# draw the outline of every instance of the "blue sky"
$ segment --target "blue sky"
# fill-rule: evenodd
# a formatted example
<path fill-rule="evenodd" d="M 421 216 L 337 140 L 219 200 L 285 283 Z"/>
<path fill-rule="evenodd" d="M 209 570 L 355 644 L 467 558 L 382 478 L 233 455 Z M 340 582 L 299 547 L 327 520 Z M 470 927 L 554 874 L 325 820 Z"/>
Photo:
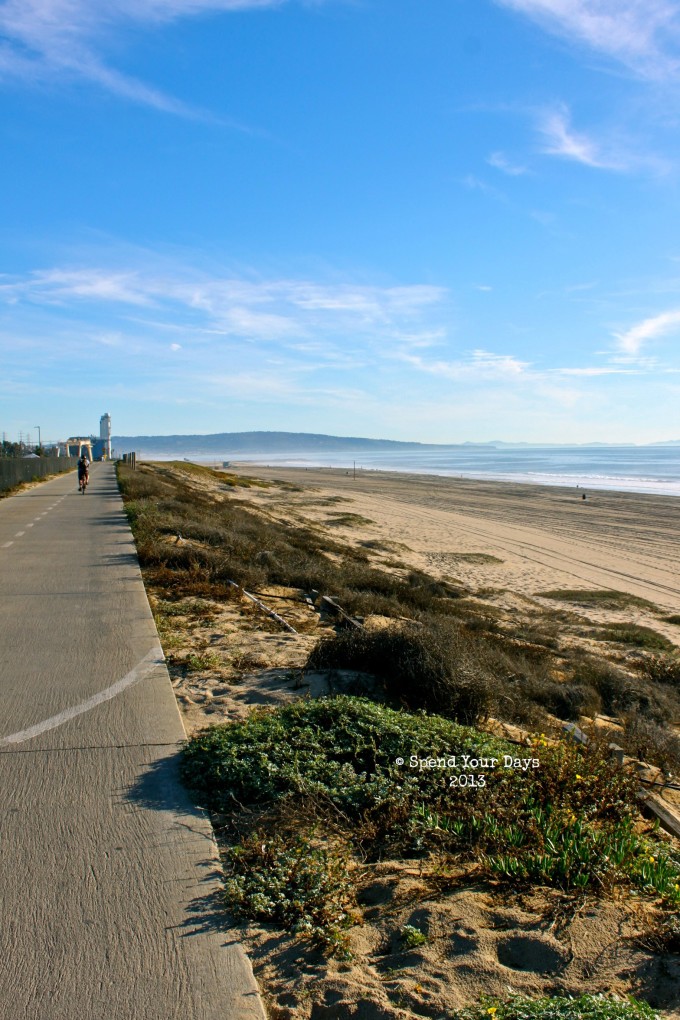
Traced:
<path fill-rule="evenodd" d="M 0 429 L 13 439 L 41 425 L 43 439 L 97 430 L 100 413 L 110 411 L 116 434 L 281 430 L 445 442 L 480 440 L 649 442 L 680 437 L 680 0 L 106 0 L 0 0 L 0 196 Z"/>

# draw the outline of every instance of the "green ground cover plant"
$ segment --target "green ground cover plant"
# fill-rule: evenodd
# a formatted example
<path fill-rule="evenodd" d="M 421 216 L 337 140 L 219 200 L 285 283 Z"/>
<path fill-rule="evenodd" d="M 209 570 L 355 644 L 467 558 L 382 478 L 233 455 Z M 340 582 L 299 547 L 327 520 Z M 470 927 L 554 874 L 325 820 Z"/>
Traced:
<path fill-rule="evenodd" d="M 414 949 L 426 944 L 428 940 L 427 934 L 414 925 L 406 924 L 400 929 L 400 939 L 403 947 L 407 949 Z"/>
<path fill-rule="evenodd" d="M 383 816 L 389 827 L 392 814 L 402 822 L 420 805 L 423 796 L 439 806 L 448 796 L 440 774 L 424 783 L 407 763 L 424 748 L 429 756 L 457 753 L 492 757 L 507 751 L 506 744 L 469 727 L 464 727 L 438 716 L 399 711 L 363 698 L 341 696 L 314 700 L 301 700 L 278 710 L 253 713 L 246 722 L 212 727 L 188 741 L 183 754 L 182 775 L 208 809 L 222 813 L 233 810 L 234 798 L 244 804 L 270 806 L 289 797 L 318 798 L 335 806 L 353 825 L 368 820 L 374 823 Z M 400 837 L 395 825 L 394 838 Z"/>
<path fill-rule="evenodd" d="M 680 905 L 680 859 L 664 844 L 639 834 L 635 827 L 637 779 L 611 762 L 605 751 L 538 740 L 534 749 L 518 748 L 435 715 L 397 710 L 360 698 L 341 696 L 295 703 L 275 711 L 255 712 L 246 722 L 213 727 L 196 735 L 184 748 L 181 773 L 202 805 L 225 818 L 245 809 L 257 817 L 267 816 L 275 830 L 288 812 L 304 810 L 319 830 L 327 819 L 364 860 L 441 853 L 457 867 L 463 862 L 492 878 L 515 886 L 532 883 L 600 894 L 618 886 L 634 887 L 676 908 Z M 472 771 L 461 766 L 466 754 L 477 762 Z M 453 760 L 453 768 L 433 763 Z"/>
<path fill-rule="evenodd" d="M 485 996 L 478 1005 L 455 1012 L 450 1020 L 658 1020 L 659 1014 L 645 1003 L 630 997 L 624 999 L 599 995 L 584 995 L 578 998 L 560 996 L 535 998 L 519 995 L 513 995 L 504 1000 Z"/>
<path fill-rule="evenodd" d="M 354 890 L 348 873 L 349 862 L 347 853 L 333 846 L 320 846 L 306 836 L 285 837 L 256 832 L 228 850 L 226 856 L 225 898 L 232 911 L 240 918 L 276 924 L 300 937 L 306 938 L 328 955 L 348 957 L 347 931 L 357 920 Z"/>
<path fill-rule="evenodd" d="M 220 656 L 213 652 L 207 651 L 191 654 L 186 662 L 186 667 L 189 671 L 194 672 L 202 671 L 219 668 L 224 665 L 223 661 Z"/>

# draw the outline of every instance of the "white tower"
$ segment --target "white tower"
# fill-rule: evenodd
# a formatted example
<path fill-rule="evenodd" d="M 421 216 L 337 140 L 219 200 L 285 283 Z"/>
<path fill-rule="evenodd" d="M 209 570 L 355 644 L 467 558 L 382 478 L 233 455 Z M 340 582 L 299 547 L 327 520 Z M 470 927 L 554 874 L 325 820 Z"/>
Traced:
<path fill-rule="evenodd" d="M 106 413 L 100 417 L 100 438 L 104 444 L 103 457 L 107 460 L 111 460 L 111 419 L 110 414 Z"/>

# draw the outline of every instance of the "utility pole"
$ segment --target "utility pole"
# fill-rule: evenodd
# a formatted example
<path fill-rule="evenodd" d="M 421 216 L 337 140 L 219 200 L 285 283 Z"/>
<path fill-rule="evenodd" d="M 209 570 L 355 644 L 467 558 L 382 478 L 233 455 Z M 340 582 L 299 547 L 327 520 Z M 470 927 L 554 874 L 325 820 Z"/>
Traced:
<path fill-rule="evenodd" d="M 41 432 L 41 428 L 38 424 L 34 427 L 37 428 L 39 436 L 38 448 L 40 449 L 41 453 L 42 453 Z"/>

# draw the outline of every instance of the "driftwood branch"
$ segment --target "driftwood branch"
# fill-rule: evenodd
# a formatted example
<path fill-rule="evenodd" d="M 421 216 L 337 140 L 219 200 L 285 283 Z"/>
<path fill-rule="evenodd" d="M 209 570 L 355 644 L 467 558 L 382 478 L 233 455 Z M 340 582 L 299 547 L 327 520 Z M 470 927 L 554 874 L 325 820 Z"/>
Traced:
<path fill-rule="evenodd" d="M 329 596 L 322 596 L 321 601 L 322 607 L 332 614 L 338 617 L 342 623 L 357 629 L 361 629 L 363 625 L 357 620 L 352 617 L 341 608 L 337 602 Z"/>
<path fill-rule="evenodd" d="M 273 611 L 257 598 L 248 592 L 235 582 L 229 580 L 228 584 L 236 589 L 244 596 L 253 602 L 263 611 L 269 616 L 275 620 L 287 631 L 294 634 L 298 633 L 293 627 L 278 614 Z"/>

